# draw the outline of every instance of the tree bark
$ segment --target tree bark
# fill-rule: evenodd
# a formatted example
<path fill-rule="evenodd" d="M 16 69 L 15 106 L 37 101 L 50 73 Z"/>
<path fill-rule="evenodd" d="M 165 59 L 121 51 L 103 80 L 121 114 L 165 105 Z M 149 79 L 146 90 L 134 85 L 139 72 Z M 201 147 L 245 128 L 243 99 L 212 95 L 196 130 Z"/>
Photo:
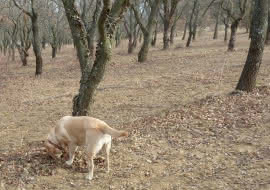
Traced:
<path fill-rule="evenodd" d="M 200 3 L 198 3 L 197 10 L 193 25 L 193 33 L 192 31 L 193 34 L 192 39 L 195 41 L 197 37 L 198 22 L 200 10 Z"/>
<path fill-rule="evenodd" d="M 181 1 L 177 0 L 163 0 L 164 13 L 163 20 L 164 27 L 163 38 L 163 48 L 164 50 L 168 49 L 170 44 L 169 31 L 173 22 L 172 23 L 174 14 L 175 16 L 175 10 L 176 12 L 177 4 Z"/>
<path fill-rule="evenodd" d="M 156 46 L 157 36 L 158 30 L 157 32 L 158 28 L 158 23 L 156 20 L 155 27 L 154 34 L 153 38 L 151 42 L 151 44 L 154 48 Z"/>
<path fill-rule="evenodd" d="M 221 9 L 220 7 L 216 16 L 216 21 L 214 33 L 213 39 L 216 40 L 214 39 L 218 39 L 218 34 L 219 30 L 218 29 L 220 16 L 221 10 Z"/>
<path fill-rule="evenodd" d="M 156 0 L 151 3 L 151 10 L 150 14 L 148 18 L 147 26 L 145 27 L 142 23 L 139 17 L 139 15 L 136 9 L 135 9 L 133 5 L 132 8 L 136 19 L 139 24 L 140 27 L 143 34 L 143 44 L 139 52 L 138 57 L 138 61 L 141 62 L 145 62 L 147 59 L 149 48 L 149 46 L 151 42 L 153 31 L 154 24 L 154 20 L 156 16 L 160 2 L 160 0 Z"/>
<path fill-rule="evenodd" d="M 266 36 L 266 40 L 265 43 L 266 45 L 270 45 L 270 10 L 268 13 L 268 24 Z"/>
<path fill-rule="evenodd" d="M 33 39 L 33 48 L 36 59 L 36 71 L 35 75 L 37 76 L 42 74 L 43 61 L 41 53 L 40 40 L 40 36 L 38 22 L 38 15 L 34 12 L 31 13 L 33 14 L 31 18 L 32 23 Z"/>
<path fill-rule="evenodd" d="M 235 47 L 236 35 L 239 24 L 241 20 L 242 19 L 236 19 L 236 21 L 235 19 L 231 25 L 231 34 L 228 46 L 228 51 L 234 51 L 235 49 Z"/>
<path fill-rule="evenodd" d="M 55 58 L 56 56 L 57 51 L 57 47 L 56 46 L 52 46 L 52 58 Z"/>
<path fill-rule="evenodd" d="M 106 65 L 110 59 L 111 53 L 112 44 L 112 40 L 116 26 L 118 22 L 122 16 L 126 8 L 129 4 L 129 0 L 120 0 L 116 1 L 112 7 L 111 0 L 103 0 L 104 6 L 98 21 L 99 41 L 97 45 L 96 58 L 94 62 L 93 59 L 90 55 L 90 51 L 88 47 L 87 38 L 87 33 L 81 18 L 74 4 L 74 0 L 62 0 L 70 27 L 73 39 L 77 52 L 80 64 L 81 71 L 82 75 L 81 76 L 79 93 L 73 99 L 73 109 L 72 116 L 89 115 L 90 110 L 96 88 L 103 78 L 105 70 Z"/>
<path fill-rule="evenodd" d="M 175 24 L 172 25 L 170 32 L 170 43 L 171 45 L 174 44 L 175 31 L 176 27 L 176 21 Z"/>
<path fill-rule="evenodd" d="M 163 40 L 163 49 L 165 50 L 169 48 L 169 23 L 166 21 L 164 21 L 164 25 Z"/>
<path fill-rule="evenodd" d="M 268 19 L 267 17 L 268 13 L 268 0 L 257 0 L 259 1 L 255 1 L 255 7 L 252 22 L 252 30 L 250 46 L 246 62 L 242 72 L 238 83 L 236 89 L 238 90 L 250 92 L 251 91 L 256 87 L 256 80 L 260 67 L 262 60 L 264 48 L 265 38 L 265 33 L 267 29 Z"/>
<path fill-rule="evenodd" d="M 95 11 L 93 15 L 92 22 L 87 31 L 87 37 L 88 45 L 90 52 L 91 57 L 94 57 L 95 53 L 94 51 L 95 47 L 96 46 L 94 46 L 97 27 L 98 19 L 100 15 L 102 7 L 101 5 L 101 1 L 100 0 L 96 2 L 96 7 Z"/>
<path fill-rule="evenodd" d="M 191 43 L 192 39 L 193 36 L 194 38 L 194 33 L 193 29 L 194 31 L 193 24 L 193 19 L 197 6 L 198 0 L 195 0 L 193 6 L 193 7 L 190 18 L 189 25 L 189 35 L 186 45 L 186 47 L 189 47 Z"/>
<path fill-rule="evenodd" d="M 187 20 L 186 20 L 183 34 L 182 40 L 185 40 L 187 29 L 189 25 Z"/>

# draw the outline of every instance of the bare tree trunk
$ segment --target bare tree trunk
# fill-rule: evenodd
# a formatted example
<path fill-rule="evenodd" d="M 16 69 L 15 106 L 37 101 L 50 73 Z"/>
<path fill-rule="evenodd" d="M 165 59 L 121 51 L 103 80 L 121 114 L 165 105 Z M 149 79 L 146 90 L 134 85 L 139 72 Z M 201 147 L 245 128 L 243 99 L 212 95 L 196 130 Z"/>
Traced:
<path fill-rule="evenodd" d="M 265 43 L 266 45 L 270 45 L 270 10 L 268 13 L 268 26 L 266 35 L 266 39 Z"/>
<path fill-rule="evenodd" d="M 193 37 L 192 37 L 195 42 L 197 36 L 198 22 L 200 10 L 200 3 L 197 8 L 197 12 L 194 20 L 193 28 L 193 32 L 191 33 L 193 33 Z"/>
<path fill-rule="evenodd" d="M 163 3 L 164 14 L 163 19 L 164 28 L 163 39 L 163 48 L 164 50 L 168 49 L 170 44 L 169 31 L 173 22 L 173 16 L 174 16 L 176 11 L 177 5 L 180 1 L 178 0 L 164 0 L 162 1 Z"/>
<path fill-rule="evenodd" d="M 94 50 L 95 48 L 94 46 L 97 27 L 98 19 L 101 12 L 101 1 L 97 1 L 96 3 L 96 7 L 95 11 L 93 15 L 92 22 L 90 26 L 87 31 L 87 36 L 88 46 L 90 53 L 90 54 L 92 58 L 95 54 Z"/>
<path fill-rule="evenodd" d="M 133 43 L 132 35 L 130 35 L 128 41 L 128 54 L 134 53 L 133 52 L 134 48 Z"/>
<path fill-rule="evenodd" d="M 170 43 L 171 45 L 174 44 L 174 40 L 175 34 L 176 24 L 173 24 L 171 28 L 170 35 Z"/>
<path fill-rule="evenodd" d="M 163 49 L 168 49 L 169 47 L 169 24 L 165 19 L 164 21 L 164 25 L 163 40 Z"/>
<path fill-rule="evenodd" d="M 268 0 L 258 0 L 260 1 L 255 1 L 255 7 L 252 22 L 252 28 L 251 41 L 248 56 L 240 78 L 236 88 L 238 90 L 247 91 L 249 92 L 253 90 L 256 86 L 256 80 L 260 67 L 262 60 L 264 48 L 265 38 L 265 33 L 267 29 L 268 17 L 267 19 L 268 11 Z"/>
<path fill-rule="evenodd" d="M 23 63 L 22 66 L 27 66 L 27 57 L 29 56 L 24 50 L 20 55 L 22 63 Z"/>
<path fill-rule="evenodd" d="M 193 23 L 193 19 L 195 12 L 197 6 L 198 0 L 195 0 L 193 6 L 193 7 L 190 18 L 189 25 L 189 35 L 186 45 L 186 47 L 189 47 L 191 43 L 192 39 L 193 36 L 194 38 L 194 30 Z"/>
<path fill-rule="evenodd" d="M 228 38 L 228 31 L 229 25 L 227 24 L 225 24 L 225 30 L 224 41 L 227 42 Z"/>
<path fill-rule="evenodd" d="M 228 51 L 234 51 L 235 49 L 236 34 L 240 21 L 239 19 L 235 20 L 231 25 L 231 33 L 230 40 L 228 46 Z"/>
<path fill-rule="evenodd" d="M 149 46 L 151 39 L 150 34 L 144 34 L 143 37 L 144 37 L 143 44 L 139 52 L 138 57 L 138 61 L 141 62 L 145 62 L 147 59 L 148 52 L 149 50 Z"/>
<path fill-rule="evenodd" d="M 139 26 L 137 30 L 136 27 L 137 29 L 137 25 L 136 24 L 133 36 L 133 47 L 136 48 L 137 46 L 138 38 L 140 30 Z"/>
<path fill-rule="evenodd" d="M 184 31 L 183 35 L 182 40 L 185 40 L 187 29 L 189 25 L 187 19 L 185 23 Z"/>
<path fill-rule="evenodd" d="M 55 58 L 56 56 L 57 51 L 57 47 L 56 46 L 52 46 L 52 58 Z"/>
<path fill-rule="evenodd" d="M 43 61 L 41 53 L 40 40 L 40 36 L 38 22 L 38 16 L 33 10 L 32 14 L 34 14 L 31 17 L 32 24 L 33 38 L 33 48 L 36 59 L 36 71 L 35 75 L 37 76 L 42 74 Z"/>
<path fill-rule="evenodd" d="M 42 39 L 42 43 L 41 41 L 42 45 L 42 49 L 45 49 L 46 47 L 46 38 L 44 36 Z"/>
<path fill-rule="evenodd" d="M 99 37 L 99 41 L 97 45 L 96 58 L 94 62 L 93 59 L 90 55 L 87 40 L 87 33 L 84 26 L 80 15 L 74 5 L 75 1 L 73 0 L 62 0 L 70 27 L 73 39 L 77 52 L 80 64 L 81 71 L 82 75 L 81 76 L 79 93 L 73 99 L 73 109 L 72 116 L 87 115 L 90 111 L 91 105 L 93 101 L 94 94 L 97 87 L 103 78 L 105 70 L 106 65 L 110 59 L 112 45 L 111 41 L 114 36 L 114 32 L 117 24 L 124 12 L 126 8 L 129 4 L 129 0 L 116 0 L 112 8 L 111 0 L 103 0 L 104 6 L 98 21 Z"/>
<path fill-rule="evenodd" d="M 121 28 L 119 27 L 117 27 L 115 35 L 115 47 L 118 47 L 120 45 L 121 41 L 121 35 L 122 37 Z"/>
<path fill-rule="evenodd" d="M 158 27 L 158 23 L 156 20 L 155 27 L 154 34 L 153 38 L 151 42 L 151 44 L 153 47 L 156 46 L 157 36 L 158 31 L 157 33 Z"/>
<path fill-rule="evenodd" d="M 12 57 L 12 61 L 15 61 L 15 49 L 13 45 L 12 44 L 11 51 Z"/>
<path fill-rule="evenodd" d="M 138 57 L 138 61 L 141 62 L 145 62 L 147 59 L 148 52 L 149 50 L 149 46 L 151 42 L 153 32 L 154 20 L 156 16 L 160 2 L 160 0 L 156 0 L 151 3 L 151 10 L 150 14 L 148 18 L 148 22 L 146 27 L 143 25 L 139 17 L 139 15 L 137 11 L 134 7 L 134 5 L 132 8 L 136 19 L 139 24 L 143 34 L 143 44 L 139 52 Z"/>
<path fill-rule="evenodd" d="M 221 9 L 220 7 L 216 16 L 216 21 L 214 33 L 213 39 L 218 39 L 218 32 L 219 30 L 218 29 L 220 16 L 221 10 Z"/>

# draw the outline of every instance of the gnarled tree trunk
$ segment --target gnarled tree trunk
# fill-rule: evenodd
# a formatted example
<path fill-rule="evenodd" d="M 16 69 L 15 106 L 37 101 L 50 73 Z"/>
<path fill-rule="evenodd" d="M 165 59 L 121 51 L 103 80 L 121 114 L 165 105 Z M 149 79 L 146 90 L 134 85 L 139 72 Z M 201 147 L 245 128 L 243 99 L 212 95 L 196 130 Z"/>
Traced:
<path fill-rule="evenodd" d="M 193 36 L 194 38 L 194 32 L 193 23 L 193 19 L 197 6 L 198 0 L 195 0 L 193 6 L 193 7 L 190 18 L 189 25 L 189 34 L 188 39 L 186 45 L 186 47 L 189 47 L 191 43 L 192 39 Z"/>
<path fill-rule="evenodd" d="M 91 57 L 93 57 L 95 53 L 94 51 L 95 47 L 96 46 L 94 46 L 97 27 L 98 19 L 100 15 L 102 7 L 101 9 L 101 2 L 100 0 L 96 2 L 96 7 L 95 11 L 93 15 L 92 22 L 87 31 L 87 37 L 88 45 L 90 52 Z"/>
<path fill-rule="evenodd" d="M 37 76 L 42 74 L 43 61 L 41 51 L 40 35 L 38 23 L 38 17 L 37 13 L 33 10 L 32 12 L 32 16 L 30 17 L 32 22 L 33 40 L 33 48 L 36 59 L 36 71 L 35 75 Z"/>
<path fill-rule="evenodd" d="M 129 0 L 116 0 L 112 8 L 111 4 L 111 0 L 103 0 L 104 6 L 98 21 L 99 37 L 99 41 L 97 45 L 96 58 L 94 62 L 93 59 L 90 55 L 90 51 L 88 47 L 87 38 L 87 33 L 79 13 L 78 12 L 74 5 L 75 1 L 73 0 L 62 0 L 70 27 L 73 39 L 77 52 L 80 64 L 81 71 L 82 75 L 81 76 L 79 93 L 73 99 L 73 110 L 72 115 L 75 116 L 84 115 L 88 115 L 90 111 L 91 105 L 93 101 L 94 94 L 98 85 L 103 78 L 106 66 L 106 65 L 110 59 L 112 44 L 112 40 L 115 29 L 117 24 L 125 10 L 125 9 L 129 4 Z"/>
<path fill-rule="evenodd" d="M 268 13 L 268 26 L 266 35 L 266 39 L 265 43 L 266 45 L 270 45 L 270 10 Z"/>
<path fill-rule="evenodd" d="M 236 89 L 239 90 L 251 92 L 256 86 L 256 80 L 260 67 L 262 60 L 264 48 L 265 37 L 265 33 L 267 29 L 268 17 L 267 19 L 268 11 L 268 0 L 257 0 L 259 1 L 255 1 L 255 7 L 252 22 L 252 26 L 251 41 L 249 50 L 246 62 L 238 83 Z"/>
<path fill-rule="evenodd" d="M 216 16 L 216 22 L 215 26 L 213 39 L 218 39 L 218 34 L 219 30 L 218 29 L 220 16 L 221 12 L 221 8 L 220 7 Z"/>
<path fill-rule="evenodd" d="M 156 46 L 157 37 L 158 29 L 158 23 L 156 20 L 155 27 L 153 38 L 151 42 L 151 44 L 153 47 Z"/>
<path fill-rule="evenodd" d="M 148 18 L 147 26 L 145 27 L 142 23 L 139 17 L 139 15 L 137 11 L 133 5 L 132 8 L 135 15 L 135 17 L 140 26 L 141 30 L 143 34 L 143 44 L 139 52 L 138 57 L 138 61 L 141 62 L 145 62 L 147 59 L 148 52 L 152 37 L 153 32 L 154 22 L 158 9 L 160 2 L 160 0 L 156 0 L 151 3 L 151 10 L 150 14 Z"/>
<path fill-rule="evenodd" d="M 189 25 L 188 21 L 186 20 L 183 34 L 182 39 L 183 40 L 185 40 L 187 29 Z"/>
<path fill-rule="evenodd" d="M 235 49 L 235 47 L 236 35 L 239 24 L 241 20 L 242 19 L 236 19 L 236 21 L 235 19 L 231 25 L 231 34 L 228 46 L 228 51 L 234 51 Z"/>

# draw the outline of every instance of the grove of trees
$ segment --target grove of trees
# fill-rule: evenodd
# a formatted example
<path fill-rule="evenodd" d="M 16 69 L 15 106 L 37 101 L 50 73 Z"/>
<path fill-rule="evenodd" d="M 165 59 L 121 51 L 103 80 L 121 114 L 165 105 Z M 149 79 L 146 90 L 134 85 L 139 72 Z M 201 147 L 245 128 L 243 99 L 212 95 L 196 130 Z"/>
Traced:
<path fill-rule="evenodd" d="M 220 38 L 219 32 L 223 27 L 224 33 L 224 42 L 229 52 L 237 51 L 237 32 L 239 28 L 245 28 L 251 40 L 246 62 L 238 83 L 235 89 L 250 92 L 256 87 L 256 80 L 262 61 L 264 46 L 270 44 L 270 27 L 268 23 L 270 19 L 269 0 L 0 0 L 0 53 L 6 56 L 11 56 L 14 62 L 16 52 L 18 53 L 22 66 L 27 67 L 28 63 L 29 51 L 34 51 L 36 68 L 35 75 L 41 77 L 43 67 L 47 67 L 43 63 L 43 49 L 50 48 L 53 60 L 62 47 L 68 44 L 74 46 L 80 67 L 81 75 L 78 94 L 73 99 L 73 115 L 88 115 L 97 87 L 103 78 L 107 63 L 111 60 L 112 48 L 117 48 L 123 38 L 128 40 L 127 53 L 133 53 L 135 48 L 139 45 L 138 62 L 146 62 L 150 48 L 156 44 L 157 34 L 162 34 L 163 48 L 159 51 L 167 51 L 175 41 L 174 37 L 182 33 L 182 40 L 186 40 L 186 48 L 192 48 L 192 42 L 197 40 L 199 31 L 209 28 L 213 28 L 213 40 Z"/>

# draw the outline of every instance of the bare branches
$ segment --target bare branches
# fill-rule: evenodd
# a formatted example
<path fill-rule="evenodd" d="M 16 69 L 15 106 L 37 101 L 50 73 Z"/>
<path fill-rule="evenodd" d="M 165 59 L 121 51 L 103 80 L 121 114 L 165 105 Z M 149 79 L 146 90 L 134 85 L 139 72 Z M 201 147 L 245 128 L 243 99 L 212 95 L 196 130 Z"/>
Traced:
<path fill-rule="evenodd" d="M 202 15 L 202 17 L 204 17 L 209 9 L 213 4 L 216 0 L 212 0 L 205 10 L 204 11 Z"/>
<path fill-rule="evenodd" d="M 140 27 L 143 33 L 146 33 L 147 32 L 146 28 L 141 21 L 140 16 L 139 18 L 139 14 L 137 10 L 134 6 L 135 5 L 131 5 L 131 7 L 134 13 L 136 20 Z"/>
<path fill-rule="evenodd" d="M 30 17 L 34 16 L 28 11 L 21 7 L 16 1 L 17 0 L 13 0 L 14 5 L 23 12 Z M 32 1 L 34 0 L 30 0 Z"/>

